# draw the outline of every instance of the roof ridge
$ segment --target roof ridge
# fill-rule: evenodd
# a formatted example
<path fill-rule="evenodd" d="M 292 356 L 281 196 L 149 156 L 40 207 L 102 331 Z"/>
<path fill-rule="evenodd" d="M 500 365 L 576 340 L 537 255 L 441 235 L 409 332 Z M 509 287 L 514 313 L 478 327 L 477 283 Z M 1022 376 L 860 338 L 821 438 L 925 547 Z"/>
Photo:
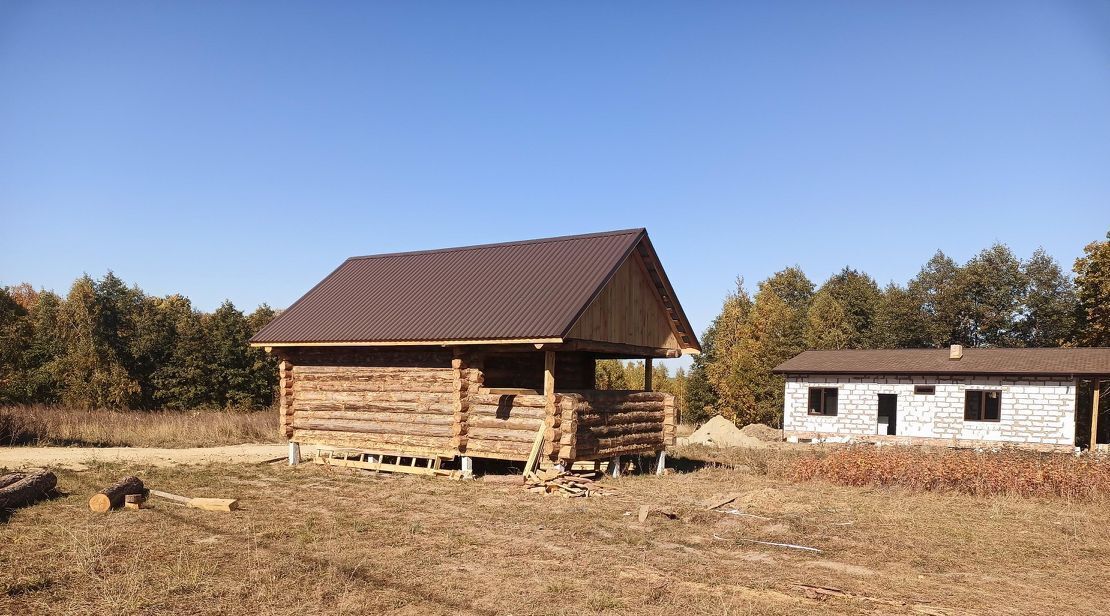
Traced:
<path fill-rule="evenodd" d="M 501 247 L 549 243 L 612 236 L 638 234 L 647 232 L 644 227 L 618 230 L 541 238 L 494 243 L 432 249 L 375 254 L 349 257 L 346 261 L 375 259 L 388 257 L 409 256 L 447 252 L 467 251 Z"/>

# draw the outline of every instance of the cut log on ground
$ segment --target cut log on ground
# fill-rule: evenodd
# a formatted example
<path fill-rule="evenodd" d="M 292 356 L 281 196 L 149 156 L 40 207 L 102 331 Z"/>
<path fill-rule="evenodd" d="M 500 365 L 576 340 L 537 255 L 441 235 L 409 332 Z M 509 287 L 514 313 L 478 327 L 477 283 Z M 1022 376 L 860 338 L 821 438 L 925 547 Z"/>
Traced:
<path fill-rule="evenodd" d="M 89 507 L 91 511 L 103 513 L 122 506 L 128 494 L 143 494 L 145 490 L 143 483 L 138 477 L 129 476 L 123 478 L 114 484 L 105 488 L 90 498 Z"/>
<path fill-rule="evenodd" d="M 27 473 L 11 473 L 0 476 L 0 488 L 3 488 L 13 484 L 25 478 Z"/>
<path fill-rule="evenodd" d="M 9 510 L 28 505 L 42 499 L 47 498 L 57 485 L 57 479 L 53 472 L 45 470 L 38 470 L 27 473 L 21 478 L 0 489 L 0 510 Z"/>

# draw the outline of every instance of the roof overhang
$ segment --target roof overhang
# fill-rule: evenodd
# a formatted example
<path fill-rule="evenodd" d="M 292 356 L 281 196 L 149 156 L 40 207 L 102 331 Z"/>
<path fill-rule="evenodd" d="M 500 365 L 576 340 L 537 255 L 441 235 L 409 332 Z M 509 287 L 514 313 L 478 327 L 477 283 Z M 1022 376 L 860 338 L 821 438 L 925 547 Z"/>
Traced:
<path fill-rule="evenodd" d="M 416 340 L 394 341 L 324 341 L 278 342 L 252 341 L 249 345 L 256 348 L 298 347 L 386 347 L 409 346 L 453 346 L 476 345 L 510 345 L 529 344 L 538 345 L 563 343 L 563 338 L 523 338 L 519 339 L 492 339 L 470 340 Z"/>

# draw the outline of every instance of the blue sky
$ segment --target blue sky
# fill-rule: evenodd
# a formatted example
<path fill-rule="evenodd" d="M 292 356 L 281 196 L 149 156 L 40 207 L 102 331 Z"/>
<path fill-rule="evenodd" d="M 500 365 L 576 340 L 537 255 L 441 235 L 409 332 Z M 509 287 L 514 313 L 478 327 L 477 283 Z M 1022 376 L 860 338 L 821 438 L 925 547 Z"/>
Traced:
<path fill-rule="evenodd" d="M 738 275 L 753 283 L 788 265 L 800 265 L 817 283 L 846 264 L 865 270 L 882 283 L 909 279 L 938 248 L 962 261 L 995 241 L 1005 241 L 1022 257 L 1042 245 L 1068 268 L 1087 242 L 1103 237 L 1110 225 L 1110 2 L 1002 2 L 532 3 L 493 2 L 285 3 L 67 3 L 7 1 L 0 5 L 0 285 L 24 281 L 63 292 L 82 271 L 99 276 L 109 269 L 154 295 L 180 291 L 206 310 L 228 297 L 241 307 L 288 305 L 347 256 L 646 226 L 696 329 L 706 327 Z"/>

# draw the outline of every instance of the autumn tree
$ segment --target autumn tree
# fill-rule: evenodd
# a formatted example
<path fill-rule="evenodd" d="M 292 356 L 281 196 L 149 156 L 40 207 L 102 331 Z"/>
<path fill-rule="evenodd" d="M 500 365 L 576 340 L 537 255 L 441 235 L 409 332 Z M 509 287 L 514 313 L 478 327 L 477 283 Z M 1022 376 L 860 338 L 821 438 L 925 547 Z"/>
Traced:
<path fill-rule="evenodd" d="M 1084 248 L 1084 255 L 1077 260 L 1074 265 L 1075 281 L 1078 293 L 1078 317 L 1080 326 L 1078 341 L 1082 346 L 1110 346 L 1110 232 L 1108 232 L 1105 241 L 1092 242 Z"/>

